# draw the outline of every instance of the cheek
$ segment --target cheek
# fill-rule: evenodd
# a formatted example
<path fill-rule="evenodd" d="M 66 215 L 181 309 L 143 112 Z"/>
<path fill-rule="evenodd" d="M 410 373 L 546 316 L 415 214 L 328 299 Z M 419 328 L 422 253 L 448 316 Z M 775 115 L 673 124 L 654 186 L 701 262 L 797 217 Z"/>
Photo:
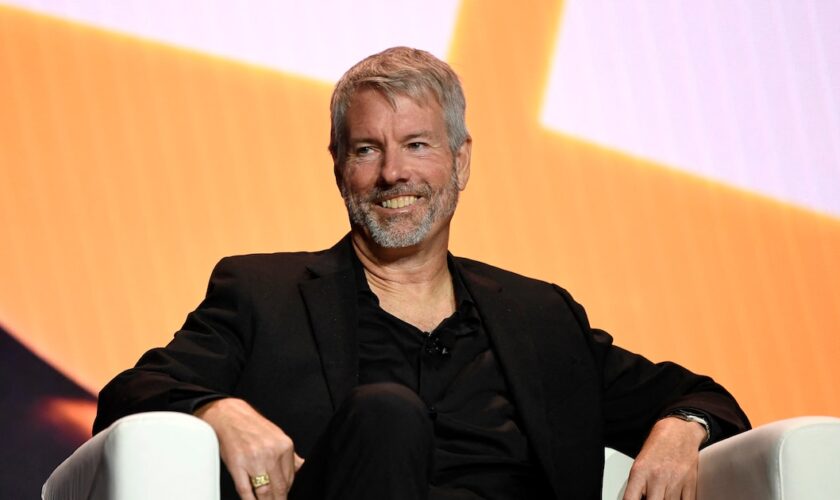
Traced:
<path fill-rule="evenodd" d="M 438 186 L 448 186 L 452 181 L 455 173 L 450 165 L 440 165 L 435 168 L 434 173 L 430 173 L 429 180 L 433 183 Z"/>
<path fill-rule="evenodd" d="M 367 190 L 376 183 L 376 172 L 371 168 L 367 168 L 357 165 L 347 165 L 342 174 L 342 184 L 345 190 L 351 192 L 358 192 Z"/>

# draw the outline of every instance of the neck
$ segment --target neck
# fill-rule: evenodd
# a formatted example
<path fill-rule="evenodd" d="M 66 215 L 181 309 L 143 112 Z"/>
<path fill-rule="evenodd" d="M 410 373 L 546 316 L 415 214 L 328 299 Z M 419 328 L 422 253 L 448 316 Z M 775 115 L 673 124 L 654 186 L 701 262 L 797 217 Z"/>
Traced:
<path fill-rule="evenodd" d="M 367 238 L 354 231 L 352 237 L 353 247 L 364 268 L 367 281 L 373 293 L 378 297 L 380 305 L 383 309 L 424 331 L 431 331 L 444 319 L 453 313 L 455 309 L 454 287 L 447 263 L 447 250 L 448 234 L 443 235 L 442 239 L 436 242 L 428 241 L 412 247 L 396 249 L 387 249 L 371 244 Z"/>
<path fill-rule="evenodd" d="M 401 248 L 384 248 L 371 241 L 366 235 L 354 230 L 351 236 L 354 251 L 364 267 L 369 282 L 374 282 L 399 287 L 413 286 L 423 288 L 440 281 L 450 279 L 447 262 L 448 233 L 444 233 L 413 246 Z"/>

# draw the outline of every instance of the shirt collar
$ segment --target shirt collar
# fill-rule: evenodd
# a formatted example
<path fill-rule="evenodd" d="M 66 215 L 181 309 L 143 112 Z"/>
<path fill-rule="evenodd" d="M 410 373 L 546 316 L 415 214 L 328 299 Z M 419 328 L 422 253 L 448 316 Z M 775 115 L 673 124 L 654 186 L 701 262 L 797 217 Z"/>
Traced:
<path fill-rule="evenodd" d="M 452 278 L 456 304 L 456 310 L 465 310 L 467 307 L 472 308 L 475 304 L 469 292 L 464 283 L 462 274 L 460 269 L 452 254 L 447 252 L 447 264 Z M 368 295 L 372 296 L 376 304 L 380 302 L 370 288 L 366 278 L 363 265 L 356 254 L 352 251 L 352 258 L 357 290 L 360 294 Z"/>

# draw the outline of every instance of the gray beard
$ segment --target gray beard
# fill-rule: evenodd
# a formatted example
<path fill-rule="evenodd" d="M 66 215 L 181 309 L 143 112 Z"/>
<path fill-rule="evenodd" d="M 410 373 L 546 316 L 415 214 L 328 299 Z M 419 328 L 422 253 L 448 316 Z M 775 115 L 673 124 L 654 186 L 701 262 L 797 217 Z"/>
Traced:
<path fill-rule="evenodd" d="M 383 248 L 403 248 L 418 244 L 427 237 L 434 223 L 453 214 L 457 205 L 459 192 L 456 176 L 453 168 L 449 184 L 437 193 L 427 184 L 423 184 L 419 190 L 414 186 L 400 185 L 385 189 L 376 188 L 365 199 L 349 193 L 342 184 L 341 192 L 352 224 L 366 229 L 375 243 Z M 400 228 L 401 222 L 410 218 L 410 215 L 395 216 L 381 221 L 371 209 L 374 200 L 409 193 L 419 194 L 428 200 L 429 208 L 418 223 L 413 227 L 404 229 Z"/>

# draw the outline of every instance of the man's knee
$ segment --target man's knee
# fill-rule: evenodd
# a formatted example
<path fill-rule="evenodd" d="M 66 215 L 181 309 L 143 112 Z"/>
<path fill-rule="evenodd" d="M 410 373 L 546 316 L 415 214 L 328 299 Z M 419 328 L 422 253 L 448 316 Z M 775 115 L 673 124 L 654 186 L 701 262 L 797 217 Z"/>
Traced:
<path fill-rule="evenodd" d="M 415 392 L 403 385 L 389 382 L 360 385 L 354 388 L 343 404 L 347 417 L 370 426 L 382 426 L 383 432 L 388 426 L 395 425 L 402 429 L 410 427 L 426 428 L 431 434 L 432 424 L 427 407 Z"/>
<path fill-rule="evenodd" d="M 433 424 L 425 404 L 415 392 L 403 385 L 392 383 L 377 383 L 358 386 L 351 391 L 342 403 L 315 449 L 308 457 L 295 480 L 291 498 L 427 498 L 430 472 L 433 468 L 434 446 Z"/>
<path fill-rule="evenodd" d="M 426 416 L 427 410 L 425 405 L 416 393 L 404 385 L 391 382 L 381 382 L 356 386 L 351 391 L 347 398 L 346 404 L 355 411 L 365 413 L 402 415 L 407 417 L 416 416 Z"/>

